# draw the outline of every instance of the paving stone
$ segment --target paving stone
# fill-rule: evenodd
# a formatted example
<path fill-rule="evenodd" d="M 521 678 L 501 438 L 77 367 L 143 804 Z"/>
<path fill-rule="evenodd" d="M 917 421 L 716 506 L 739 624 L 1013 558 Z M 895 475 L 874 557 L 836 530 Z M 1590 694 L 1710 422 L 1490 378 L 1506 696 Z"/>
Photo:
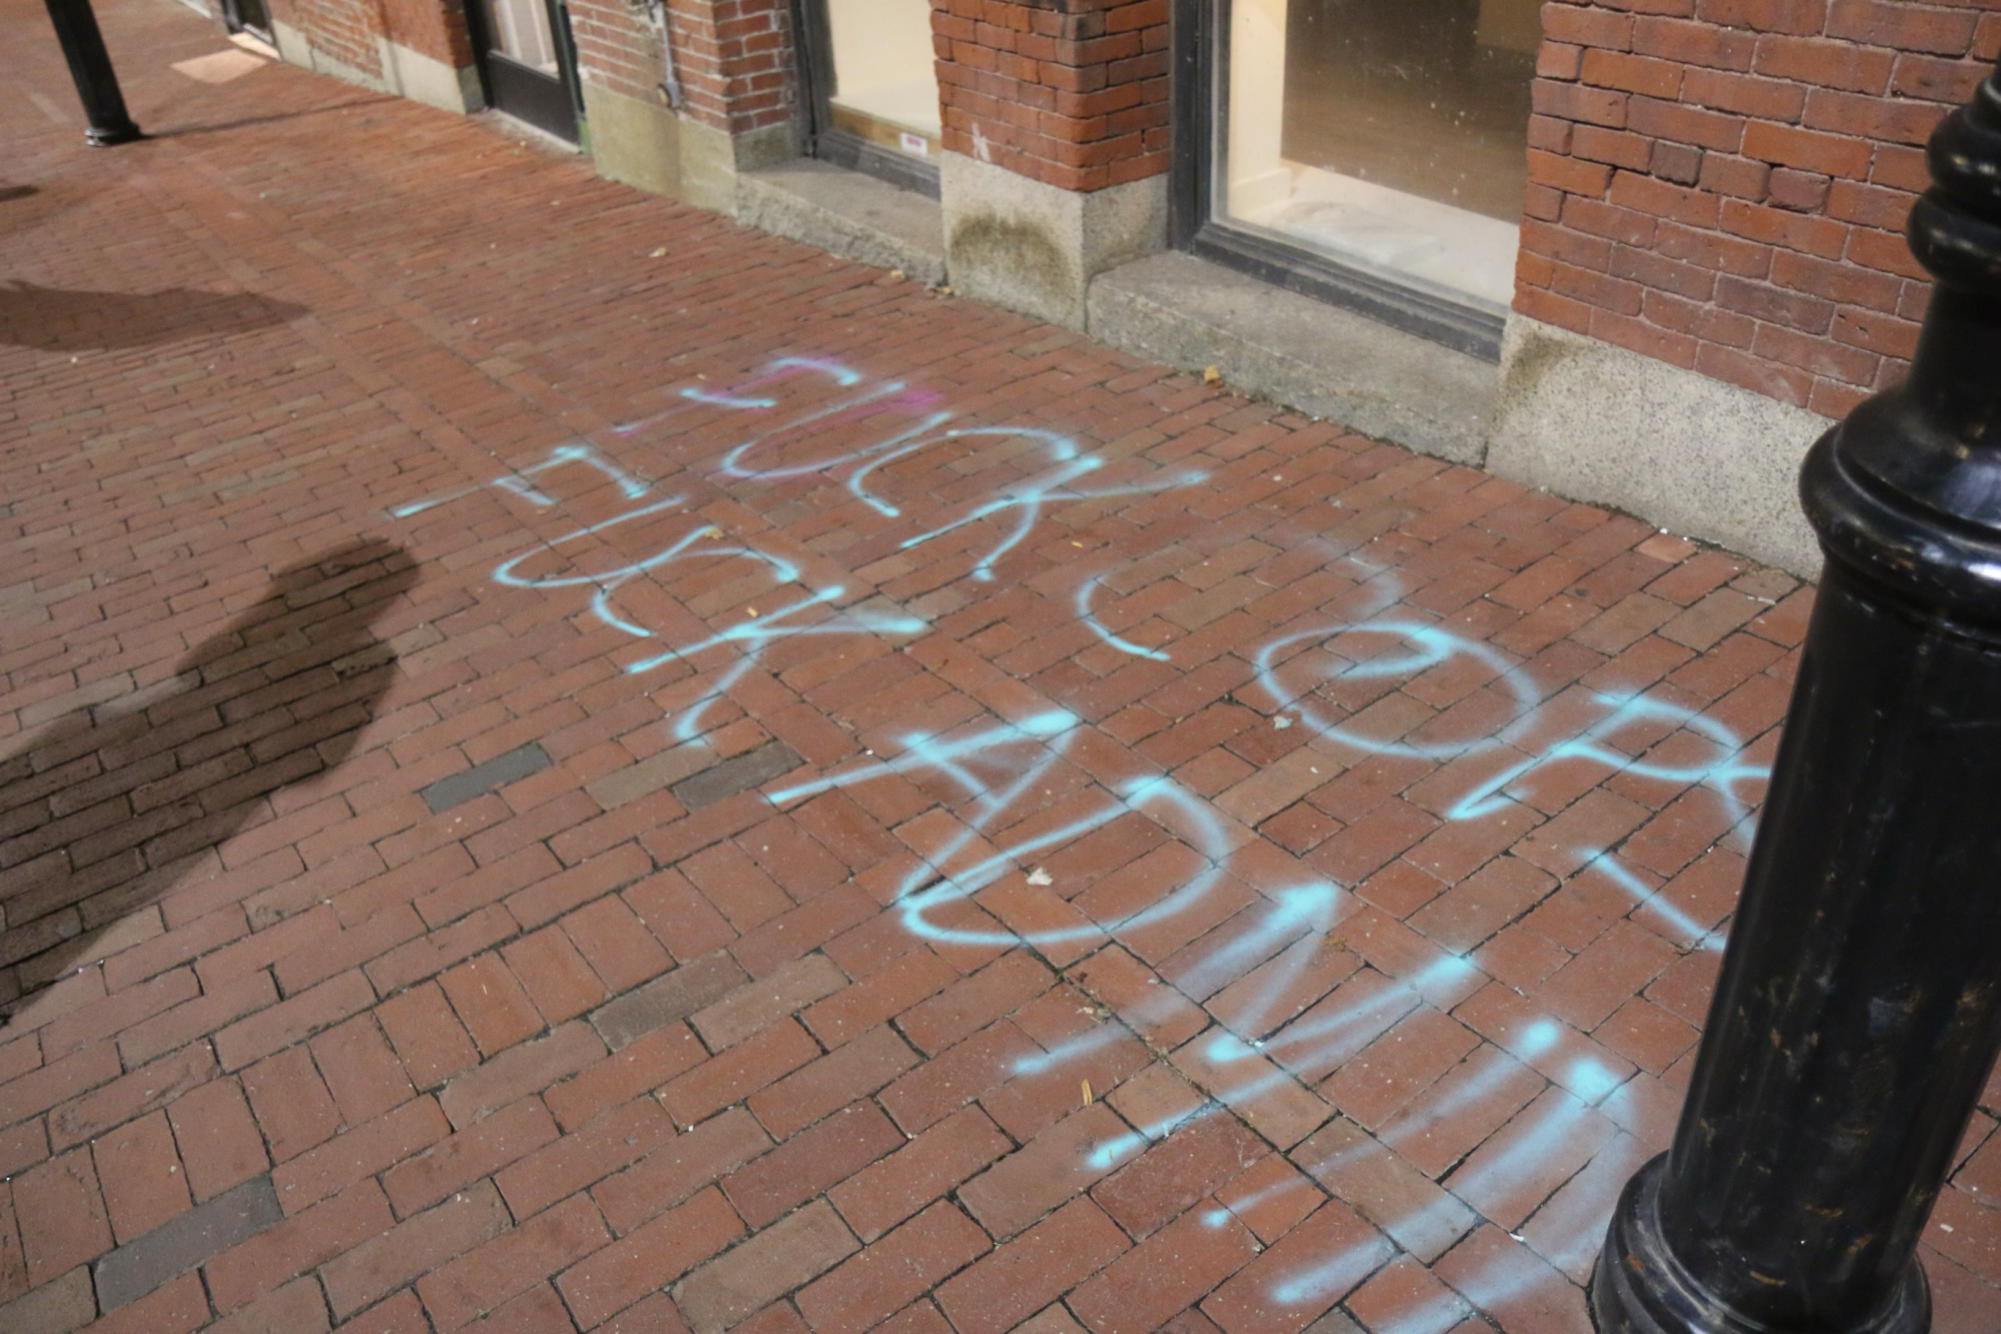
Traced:
<path fill-rule="evenodd" d="M 746 791 L 798 768 L 802 762 L 798 754 L 782 742 L 773 741 L 756 750 L 712 765 L 672 784 L 669 791 L 690 810 L 699 810 L 740 792 Z"/>
<path fill-rule="evenodd" d="M 749 1241 L 696 1270 L 672 1289 L 673 1300 L 696 1334 L 717 1334 L 788 1292 L 800 1287 L 860 1248 L 829 1204 L 819 1200 L 758 1233 Z"/>
<path fill-rule="evenodd" d="M 697 1013 L 750 979 L 727 953 L 707 954 L 604 1004 L 588 1017 L 610 1050 L 616 1051 L 648 1033 Z"/>
<path fill-rule="evenodd" d="M 278 1224 L 284 1215 L 270 1177 L 262 1174 L 201 1204 L 97 1260 L 92 1268 L 99 1301 L 107 1312 L 134 1301 L 177 1275 L 193 1270 L 230 1248 Z"/>
<path fill-rule="evenodd" d="M 428 785 L 420 793 L 433 813 L 440 813 L 548 768 L 553 764 L 553 760 L 538 742 L 528 742 L 498 756 Z"/>
<path fill-rule="evenodd" d="M 88 1268 L 80 1266 L 0 1306 L 0 1317 L 11 1334 L 68 1334 L 91 1322 L 98 1311 Z"/>

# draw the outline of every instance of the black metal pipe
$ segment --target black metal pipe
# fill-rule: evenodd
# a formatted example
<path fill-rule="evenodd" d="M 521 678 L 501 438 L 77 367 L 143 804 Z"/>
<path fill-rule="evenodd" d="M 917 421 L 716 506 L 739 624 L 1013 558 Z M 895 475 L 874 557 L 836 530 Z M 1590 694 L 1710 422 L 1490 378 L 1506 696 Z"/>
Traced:
<path fill-rule="evenodd" d="M 92 146 L 111 146 L 145 137 L 139 127 L 129 118 L 111 62 L 89 0 L 46 0 L 46 5 L 89 123 L 85 138 Z"/>
<path fill-rule="evenodd" d="M 2001 380 L 2001 68 L 1931 138 L 1932 187 L 1912 211 L 1909 241 L 1938 283 L 1906 384 L 1866 402 L 1811 449 L 1801 475 L 1801 497 L 1824 550 L 1825 567 L 1766 807 L 1672 1149 L 1640 1170 L 1620 1198 L 1593 1280 L 1590 1307 L 1603 1334 L 1922 1334 L 1930 1328 L 1930 1295 L 1915 1251 L 2001 1040 Z"/>

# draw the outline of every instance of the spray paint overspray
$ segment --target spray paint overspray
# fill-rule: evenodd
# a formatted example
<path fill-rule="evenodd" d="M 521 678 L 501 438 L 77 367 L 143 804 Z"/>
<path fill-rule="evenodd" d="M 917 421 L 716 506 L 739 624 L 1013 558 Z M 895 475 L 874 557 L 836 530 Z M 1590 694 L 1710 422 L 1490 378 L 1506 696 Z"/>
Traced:
<path fill-rule="evenodd" d="M 920 779 L 951 814 L 885 893 L 901 930 L 942 947 L 1031 950 L 1062 970 L 1104 945 L 1143 962 L 1148 984 L 1098 1023 L 1013 1063 L 1016 1076 L 1089 1079 L 1098 1054 L 1196 1012 L 1202 1027 L 1169 1052 L 1155 1051 L 1200 1090 L 1193 1100 L 1089 1146 L 1083 1165 L 1102 1175 L 1209 1117 L 1245 1117 L 1367 1065 L 1372 1046 L 1439 1019 L 1495 981 L 1472 947 L 1453 949 L 1402 928 L 1401 951 L 1350 945 L 1356 922 L 1388 923 L 1351 885 L 1301 862 L 1289 882 L 1243 864 L 1260 833 L 1136 748 L 1120 746 L 1064 699 L 1022 690 L 1020 702 L 937 730 L 909 728 L 812 776 L 793 775 L 764 789 L 781 812 L 828 793 Z M 530 520 L 565 512 L 561 476 L 583 478 L 598 509 L 552 536 L 534 537 L 492 570 L 493 583 L 520 593 L 575 597 L 597 625 L 636 642 L 621 668 L 641 681 L 674 666 L 688 676 L 664 723 L 679 742 L 703 736 L 720 701 L 787 640 L 860 635 L 912 646 L 935 632 L 928 618 L 881 597 L 860 565 L 823 578 L 769 533 L 726 534 L 704 516 L 706 498 L 819 498 L 868 527 L 865 553 L 940 553 L 971 597 L 1004 590 L 1010 558 L 1036 547 L 1052 514 L 1204 495 L 1205 471 L 1092 449 L 1050 427 L 963 422 L 941 395 L 823 358 L 794 356 L 725 387 L 684 386 L 661 411 L 522 463 L 486 483 L 396 507 L 399 518 L 485 492 Z M 1768 768 L 1745 757 L 1747 738 L 1675 697 L 1544 682 L 1514 655 L 1409 604 L 1395 564 L 1334 543 L 1297 517 L 1273 523 L 1271 539 L 1347 576 L 1342 597 L 1232 649 L 1242 668 L 1232 699 L 1278 730 L 1295 728 L 1312 777 L 1391 760 L 1427 777 L 1433 823 L 1492 830 L 1499 852 L 1530 832 L 1561 828 L 1534 805 L 1545 791 L 1624 790 L 1701 806 L 1714 842 L 1745 837 Z M 1195 1211 L 1205 1227 L 1236 1227 L 1281 1199 L 1390 1171 L 1419 1184 L 1404 1201 L 1351 1200 L 1373 1226 L 1364 1241 L 1294 1261 L 1258 1297 L 1309 1324 L 1401 1252 L 1427 1263 L 1489 1221 L 1542 1259 L 1455 1267 L 1450 1288 L 1399 1315 L 1393 1334 L 1439 1332 L 1588 1266 L 1634 1145 L 1614 1111 L 1637 1070 L 1564 1018 L 1517 1007 L 1423 1087 L 1367 1127 L 1350 1117 L 1290 1149 L 1297 1172 L 1251 1191 L 1217 1193 Z M 1587 839 L 1557 849 L 1563 883 L 1588 883 L 1624 905 L 1621 912 L 1679 954 L 1720 950 L 1719 912 L 1669 894 L 1660 876 Z M 1175 636 L 1121 608 L 1123 563 L 1096 549 L 1035 576 L 1060 592 L 1086 642 L 1163 674 L 1182 670 Z M 1170 876 L 1142 898 L 1050 883 L 1038 868 L 1121 822 L 1139 822 Z M 721 565 L 758 591 L 754 612 L 696 630 L 641 615 L 637 591 L 669 598 L 689 571 Z M 1380 704 L 1420 682 L 1470 681 L 1461 704 L 1409 719 Z M 1439 1147 L 1444 1129 L 1484 1119 L 1494 1132 L 1455 1154 Z"/>

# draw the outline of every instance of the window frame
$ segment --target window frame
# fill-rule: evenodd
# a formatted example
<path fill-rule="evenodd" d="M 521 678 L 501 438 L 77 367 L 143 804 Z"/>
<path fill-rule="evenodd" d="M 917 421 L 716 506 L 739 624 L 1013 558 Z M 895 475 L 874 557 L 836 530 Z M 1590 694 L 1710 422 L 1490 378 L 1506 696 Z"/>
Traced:
<path fill-rule="evenodd" d="M 894 152 L 833 124 L 831 97 L 835 84 L 831 29 L 826 0 L 791 0 L 795 39 L 795 67 L 801 90 L 803 150 L 807 156 L 868 175 L 935 200 L 942 198 L 939 163 Z"/>
<path fill-rule="evenodd" d="M 1245 273 L 1276 286 L 1353 311 L 1422 338 L 1498 364 L 1507 311 L 1473 296 L 1460 294 L 1364 261 L 1342 262 L 1288 243 L 1260 230 L 1217 217 L 1217 145 L 1225 141 L 1228 107 L 1218 104 L 1219 70 L 1227 68 L 1230 30 L 1226 7 L 1232 0 L 1172 0 L 1170 15 L 1173 60 L 1171 93 L 1174 145 L 1170 172 L 1169 239 L 1172 246 Z"/>

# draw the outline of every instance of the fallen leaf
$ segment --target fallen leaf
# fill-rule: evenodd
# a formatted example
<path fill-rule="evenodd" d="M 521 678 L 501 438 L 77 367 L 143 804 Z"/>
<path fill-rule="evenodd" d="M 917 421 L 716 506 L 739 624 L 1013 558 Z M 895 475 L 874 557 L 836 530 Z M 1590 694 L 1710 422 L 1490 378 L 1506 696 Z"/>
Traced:
<path fill-rule="evenodd" d="M 1218 366 L 1210 364 L 1203 372 L 1203 378 L 1205 382 L 1213 384 L 1221 381 L 1222 375 Z"/>
<path fill-rule="evenodd" d="M 1082 1102 L 1085 1107 L 1092 1105 L 1094 1098 L 1092 1087 L 1088 1080 L 1082 1080 L 1081 1085 Z"/>

